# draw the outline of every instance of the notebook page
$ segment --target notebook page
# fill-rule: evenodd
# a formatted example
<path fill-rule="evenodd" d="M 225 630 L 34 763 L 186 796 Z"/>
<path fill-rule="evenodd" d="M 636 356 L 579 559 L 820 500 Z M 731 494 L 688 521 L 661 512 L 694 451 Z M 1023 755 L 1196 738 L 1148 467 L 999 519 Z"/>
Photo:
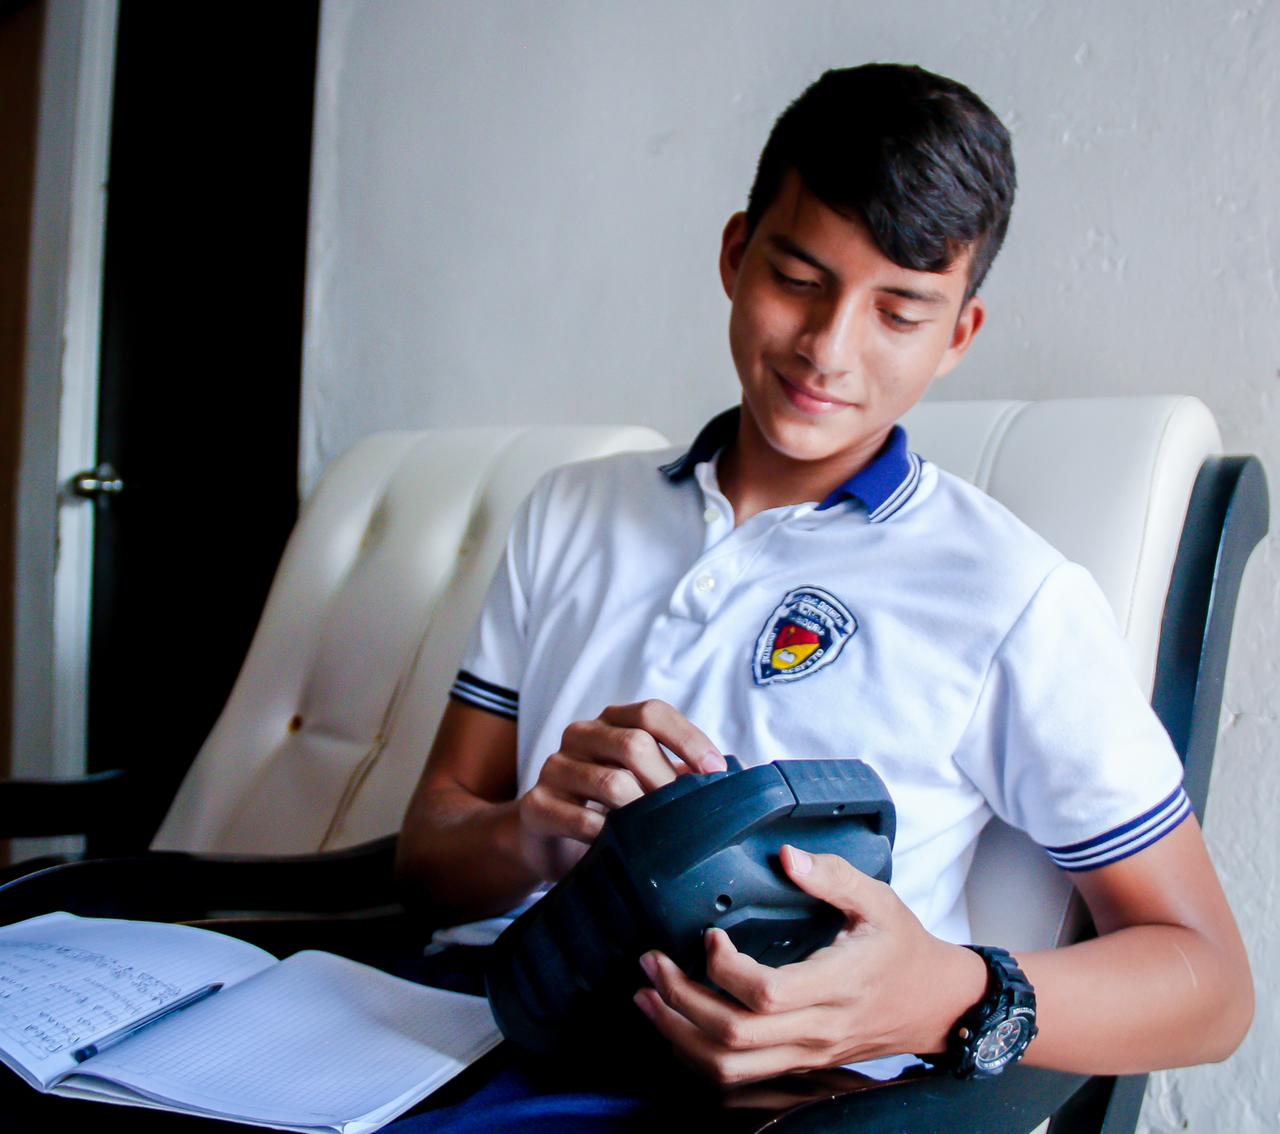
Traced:
<path fill-rule="evenodd" d="M 85 1064 L 69 1084 L 78 1088 L 89 1086 L 88 1075 L 109 1079 L 155 1099 L 226 1117 L 293 1128 L 374 1129 L 419 1100 L 496 1045 L 501 1037 L 485 999 L 424 987 L 328 953 L 299 953 L 228 992 L 219 993 Z"/>
<path fill-rule="evenodd" d="M 275 963 L 274 957 L 257 947 L 229 937 L 188 926 L 109 919 L 84 918 L 56 912 L 0 929 L 0 1058 L 31 1083 L 43 1088 L 78 1065 L 71 1052 L 211 982 L 234 983 Z"/>

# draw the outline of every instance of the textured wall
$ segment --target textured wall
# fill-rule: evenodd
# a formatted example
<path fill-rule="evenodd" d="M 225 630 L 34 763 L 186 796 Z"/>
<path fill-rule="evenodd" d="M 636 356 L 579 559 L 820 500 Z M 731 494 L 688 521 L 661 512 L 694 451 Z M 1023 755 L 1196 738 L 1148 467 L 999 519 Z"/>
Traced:
<path fill-rule="evenodd" d="M 1199 395 L 1218 416 L 1229 450 L 1260 453 L 1280 498 L 1280 125 L 1280 5 L 1270 2 L 1107 3 L 982 0 L 969 4 L 812 2 L 446 3 L 326 0 L 318 97 L 301 478 L 309 486 L 326 460 L 372 429 L 482 422 L 639 421 L 684 438 L 735 394 L 715 265 L 721 224 L 743 202 L 757 152 L 779 109 L 825 67 L 875 59 L 915 61 L 968 82 L 1006 119 L 1014 135 L 1022 186 L 1009 243 L 986 289 L 992 320 L 964 366 L 937 389 L 947 397 L 1183 392 Z M 1276 645 L 1280 561 L 1274 536 L 1255 559 L 1243 595 L 1207 828 L 1212 849 L 1248 940 L 1260 993 L 1260 1017 L 1242 1050 L 1227 1064 L 1159 1076 L 1144 1111 L 1147 1131 L 1265 1131 L 1280 1125 L 1280 1020 L 1274 1010 L 1280 951 L 1274 937 L 1280 844 L 1273 818 L 1280 806 L 1280 652 Z"/>

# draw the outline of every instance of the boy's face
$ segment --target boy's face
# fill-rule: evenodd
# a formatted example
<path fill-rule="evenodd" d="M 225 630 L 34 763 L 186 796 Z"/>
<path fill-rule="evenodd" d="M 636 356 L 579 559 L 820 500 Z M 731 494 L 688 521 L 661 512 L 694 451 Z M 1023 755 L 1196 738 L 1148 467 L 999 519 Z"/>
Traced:
<path fill-rule="evenodd" d="M 969 255 L 964 252 L 946 273 L 921 272 L 899 267 L 880 252 L 862 222 L 832 210 L 809 193 L 793 170 L 747 240 L 745 214 L 735 214 L 724 230 L 720 264 L 723 285 L 732 303 L 730 347 L 743 389 L 744 410 L 759 435 L 778 456 L 795 461 L 860 466 L 873 457 L 893 424 L 922 397 L 932 380 L 955 367 L 985 319 L 981 299 L 966 299 Z"/>

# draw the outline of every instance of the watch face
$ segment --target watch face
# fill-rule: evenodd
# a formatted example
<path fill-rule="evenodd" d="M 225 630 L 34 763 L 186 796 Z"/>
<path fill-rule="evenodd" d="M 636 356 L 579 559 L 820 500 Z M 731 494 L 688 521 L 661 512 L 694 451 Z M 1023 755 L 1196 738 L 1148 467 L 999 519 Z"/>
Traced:
<path fill-rule="evenodd" d="M 1022 1016 L 1014 1016 L 1000 1023 L 994 1030 L 983 1036 L 977 1046 L 974 1057 L 976 1069 L 981 1072 L 992 1072 L 1000 1070 L 1019 1055 L 1030 1042 L 1031 1022 Z"/>

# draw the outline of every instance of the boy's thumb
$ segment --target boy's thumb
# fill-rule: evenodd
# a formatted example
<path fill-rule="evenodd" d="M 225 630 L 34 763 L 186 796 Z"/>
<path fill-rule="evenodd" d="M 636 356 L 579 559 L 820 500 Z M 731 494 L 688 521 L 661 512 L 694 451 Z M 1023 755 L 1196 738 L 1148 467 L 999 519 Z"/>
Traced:
<path fill-rule="evenodd" d="M 789 844 L 782 847 L 781 858 L 788 877 L 805 892 L 830 904 L 846 913 L 872 919 L 879 895 L 875 880 L 858 870 L 840 856 L 831 854 L 811 854 Z"/>

